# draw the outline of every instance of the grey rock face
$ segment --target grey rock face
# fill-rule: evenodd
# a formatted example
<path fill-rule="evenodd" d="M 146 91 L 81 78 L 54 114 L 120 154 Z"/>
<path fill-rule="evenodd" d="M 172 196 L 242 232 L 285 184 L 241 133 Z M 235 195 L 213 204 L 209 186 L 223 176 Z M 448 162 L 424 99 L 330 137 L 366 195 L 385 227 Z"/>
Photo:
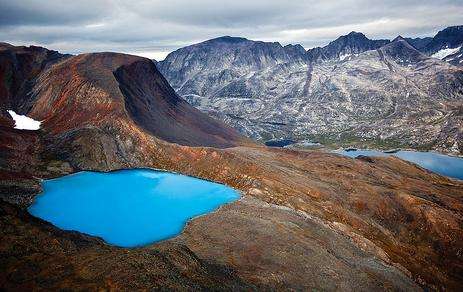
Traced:
<path fill-rule="evenodd" d="M 420 52 L 400 36 L 392 41 L 370 41 L 361 33 L 351 33 L 332 42 L 325 47 L 312 49 L 305 53 L 299 46 L 283 47 L 277 43 L 254 42 L 246 39 L 225 37 L 183 48 L 172 53 L 163 61 L 157 64 L 160 70 L 176 90 L 192 105 L 217 117 L 249 136 L 258 139 L 289 138 L 297 140 L 314 139 L 327 143 L 335 142 L 343 144 L 362 143 L 379 147 L 412 147 L 420 149 L 431 149 L 458 154 L 463 153 L 463 69 Z"/>

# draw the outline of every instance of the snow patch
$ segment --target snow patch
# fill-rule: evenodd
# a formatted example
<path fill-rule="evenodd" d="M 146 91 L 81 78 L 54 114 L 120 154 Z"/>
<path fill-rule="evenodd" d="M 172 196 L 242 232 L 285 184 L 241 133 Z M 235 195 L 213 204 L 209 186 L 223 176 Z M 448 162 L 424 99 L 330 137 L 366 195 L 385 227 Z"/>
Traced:
<path fill-rule="evenodd" d="M 346 59 L 346 58 L 351 56 L 353 54 L 343 54 L 339 56 L 340 61 L 342 61 Z"/>
<path fill-rule="evenodd" d="M 19 115 L 15 112 L 12 110 L 8 110 L 8 112 L 15 122 L 15 128 L 17 129 L 32 130 L 36 130 L 40 129 L 41 122 L 33 119 L 24 115 Z"/>
<path fill-rule="evenodd" d="M 452 48 L 446 48 L 441 50 L 437 52 L 432 55 L 431 56 L 431 57 L 440 59 L 444 59 L 444 58 L 457 52 L 460 50 L 461 46 L 460 47 Z"/>

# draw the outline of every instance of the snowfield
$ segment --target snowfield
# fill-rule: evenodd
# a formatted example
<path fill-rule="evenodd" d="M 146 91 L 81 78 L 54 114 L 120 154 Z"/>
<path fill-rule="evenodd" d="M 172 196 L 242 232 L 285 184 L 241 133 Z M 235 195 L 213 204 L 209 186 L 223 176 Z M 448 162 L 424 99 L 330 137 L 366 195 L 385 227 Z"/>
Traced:
<path fill-rule="evenodd" d="M 453 54 L 459 51 L 461 47 L 460 45 L 460 47 L 452 48 L 446 48 L 441 50 L 437 52 L 430 56 L 432 57 L 440 59 L 444 59 L 444 58 Z"/>
<path fill-rule="evenodd" d="M 41 122 L 33 119 L 24 115 L 19 115 L 12 110 L 8 110 L 8 112 L 11 116 L 15 122 L 15 128 L 17 129 L 32 130 L 36 130 L 40 129 Z"/>

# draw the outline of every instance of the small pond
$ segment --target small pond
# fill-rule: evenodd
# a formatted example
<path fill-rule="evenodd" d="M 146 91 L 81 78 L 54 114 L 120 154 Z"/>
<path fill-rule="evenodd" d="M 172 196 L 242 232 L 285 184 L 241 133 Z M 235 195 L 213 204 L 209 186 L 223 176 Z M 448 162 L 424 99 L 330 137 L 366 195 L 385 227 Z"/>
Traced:
<path fill-rule="evenodd" d="M 344 150 L 337 150 L 336 153 L 351 157 L 356 157 L 360 155 L 369 156 L 396 156 L 400 158 L 417 164 L 424 168 L 439 174 L 446 176 L 463 180 L 463 158 L 455 157 L 433 152 L 426 152 L 398 150 L 399 151 L 384 152 L 376 150 L 366 150 L 346 149 Z"/>
<path fill-rule="evenodd" d="M 265 145 L 271 147 L 283 147 L 296 143 L 296 141 L 289 139 L 280 139 L 278 140 L 270 140 L 265 142 Z"/>
<path fill-rule="evenodd" d="M 43 184 L 43 193 L 38 195 L 28 211 L 33 215 L 47 221 L 64 230 L 73 230 L 102 238 L 109 244 L 124 247 L 137 247 L 173 237 L 180 233 L 189 219 L 213 211 L 222 205 L 236 200 L 240 197 L 237 191 L 224 185 L 183 175 L 145 169 L 135 169 L 116 171 L 107 173 L 84 171 L 55 179 L 45 180 Z"/>

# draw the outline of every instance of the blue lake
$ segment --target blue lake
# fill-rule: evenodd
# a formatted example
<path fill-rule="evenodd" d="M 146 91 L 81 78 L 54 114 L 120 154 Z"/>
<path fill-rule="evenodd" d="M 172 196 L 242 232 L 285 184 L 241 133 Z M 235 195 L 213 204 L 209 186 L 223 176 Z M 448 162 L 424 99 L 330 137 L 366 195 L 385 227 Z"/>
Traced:
<path fill-rule="evenodd" d="M 73 230 L 102 238 L 109 244 L 124 247 L 132 247 L 141 246 L 173 237 L 180 233 L 189 219 L 213 211 L 221 205 L 237 200 L 240 196 L 237 191 L 224 185 L 178 174 L 142 169 L 135 169 L 105 173 L 85 171 L 55 179 L 47 180 L 43 182 L 43 193 L 38 195 L 28 211 L 33 215 L 47 221 L 64 230 Z"/>
<path fill-rule="evenodd" d="M 387 153 L 375 150 L 353 150 L 339 150 L 334 152 L 351 157 L 356 157 L 360 155 L 369 156 L 390 156 L 392 155 L 419 165 L 422 167 L 439 174 L 446 176 L 463 180 L 463 158 L 456 157 L 440 154 L 433 152 L 404 151 L 399 151 L 392 153 Z"/>

